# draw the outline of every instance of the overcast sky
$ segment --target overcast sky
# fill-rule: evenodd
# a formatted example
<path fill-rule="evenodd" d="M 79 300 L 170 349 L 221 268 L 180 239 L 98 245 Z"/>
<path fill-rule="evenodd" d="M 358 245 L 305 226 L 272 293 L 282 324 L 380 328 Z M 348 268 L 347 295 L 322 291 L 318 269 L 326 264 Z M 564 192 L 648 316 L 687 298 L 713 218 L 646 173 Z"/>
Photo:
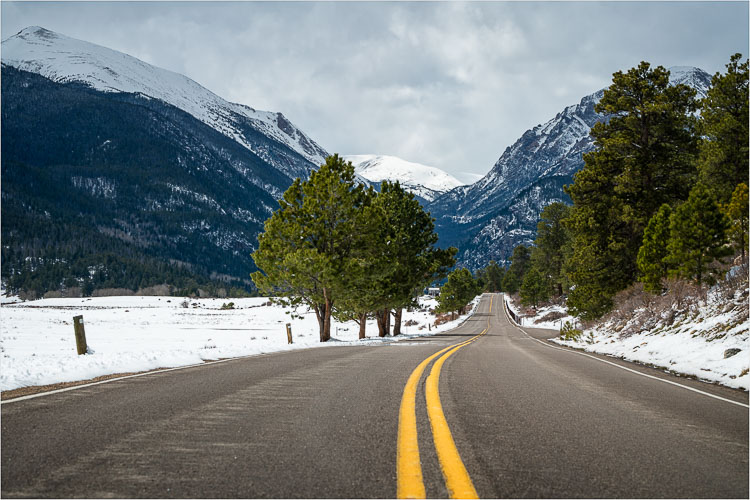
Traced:
<path fill-rule="evenodd" d="M 489 171 L 502 152 L 526 130 L 553 117 L 565 107 L 610 83 L 613 71 L 630 69 L 642 60 L 665 66 L 698 66 L 712 74 L 723 69 L 732 53 L 748 54 L 748 2 L 484 2 L 480 3 L 216 2 L 2 2 L 2 39 L 32 24 L 133 55 L 152 64 L 185 74 L 222 97 L 263 110 L 280 111 L 328 151 L 346 154 L 389 154 L 444 169 L 465 182 L 472 182 Z"/>

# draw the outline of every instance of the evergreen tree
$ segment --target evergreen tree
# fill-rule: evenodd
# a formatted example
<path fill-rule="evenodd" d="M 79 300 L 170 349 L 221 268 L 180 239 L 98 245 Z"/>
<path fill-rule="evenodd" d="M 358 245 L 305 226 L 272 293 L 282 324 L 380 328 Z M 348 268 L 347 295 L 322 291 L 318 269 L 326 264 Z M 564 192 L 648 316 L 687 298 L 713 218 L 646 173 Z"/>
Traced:
<path fill-rule="evenodd" d="M 692 113 L 696 110 L 695 91 L 684 85 L 669 86 L 669 72 L 661 66 L 652 69 L 648 63 L 644 62 L 626 73 L 616 72 L 612 83 L 594 109 L 610 118 L 593 126 L 591 133 L 595 140 L 596 149 L 584 156 L 585 167 L 574 175 L 574 183 L 566 189 L 574 204 L 567 223 L 572 232 L 574 250 L 567 264 L 569 277 L 575 286 L 569 296 L 569 310 L 586 319 L 597 318 L 611 307 L 614 294 L 630 285 L 637 276 L 637 253 L 642 243 L 644 229 L 648 221 L 663 203 L 671 204 L 686 199 L 696 176 L 697 141 Z"/>
<path fill-rule="evenodd" d="M 545 281 L 554 286 L 557 296 L 562 295 L 567 287 L 567 278 L 563 271 L 564 263 L 570 252 L 570 233 L 563 220 L 570 214 L 570 206 L 557 202 L 546 206 L 540 216 L 540 220 L 537 226 L 537 235 L 531 257 L 534 267 L 545 277 Z"/>
<path fill-rule="evenodd" d="M 346 270 L 351 267 L 350 261 L 356 242 L 354 238 L 357 228 L 357 213 L 367 201 L 365 189 L 355 181 L 353 165 L 334 154 L 306 181 L 295 180 L 279 201 L 281 207 L 265 222 L 265 232 L 258 236 L 259 246 L 252 256 L 259 271 L 251 275 L 259 291 L 275 297 L 279 303 L 295 307 L 305 304 L 315 312 L 319 325 L 320 342 L 330 340 L 331 315 L 337 299 L 346 289 Z"/>
<path fill-rule="evenodd" d="M 740 183 L 735 189 L 729 202 L 724 211 L 730 222 L 728 233 L 730 240 L 734 245 L 735 249 L 739 249 L 741 253 L 743 263 L 747 261 L 748 233 L 748 212 L 749 208 L 748 203 L 748 186 L 744 183 Z"/>
<path fill-rule="evenodd" d="M 540 301 L 548 300 L 549 294 L 549 284 L 541 272 L 533 265 L 525 275 L 520 289 L 521 301 L 523 305 L 532 305 L 536 309 Z"/>
<path fill-rule="evenodd" d="M 644 283 L 644 288 L 651 293 L 662 293 L 662 279 L 667 277 L 668 267 L 666 260 L 668 254 L 667 247 L 670 236 L 670 218 L 672 211 L 670 205 L 664 204 L 650 220 L 644 232 L 643 243 L 638 252 L 637 263 L 641 276 L 640 282 Z"/>
<path fill-rule="evenodd" d="M 704 184 L 698 184 L 691 192 L 687 201 L 675 209 L 670 219 L 670 239 L 668 245 L 668 261 L 674 268 L 671 274 L 689 279 L 695 279 L 698 285 L 711 280 L 711 274 L 717 271 L 711 266 L 713 262 L 727 256 L 731 251 L 727 246 L 726 232 L 729 226 L 729 222 L 716 203 Z"/>
<path fill-rule="evenodd" d="M 529 248 L 523 245 L 517 245 L 514 249 L 511 259 L 511 265 L 505 273 L 502 284 L 502 289 L 511 295 L 519 291 L 524 276 L 531 265 L 531 252 Z"/>
<path fill-rule="evenodd" d="M 439 313 L 446 312 L 451 312 L 451 319 L 455 319 L 455 312 L 459 312 L 465 308 L 469 303 L 481 290 L 469 270 L 464 268 L 459 268 L 448 274 L 448 280 L 442 288 L 438 297 L 438 307 L 434 310 Z"/>
<path fill-rule="evenodd" d="M 700 178 L 709 188 L 719 203 L 727 203 L 738 183 L 748 183 L 748 123 L 749 119 L 748 108 L 748 61 L 741 62 L 742 55 L 738 53 L 731 57 L 730 63 L 726 65 L 727 71 L 724 75 L 717 73 L 712 77 L 712 87 L 708 90 L 706 98 L 702 101 L 700 127 L 704 139 L 701 143 L 700 154 Z"/>
<path fill-rule="evenodd" d="M 502 268 L 492 259 L 489 264 L 484 268 L 485 290 L 492 293 L 498 292 L 502 291 L 502 283 L 505 272 L 504 268 Z"/>
<path fill-rule="evenodd" d="M 374 207 L 374 199 L 378 194 L 370 187 L 365 193 L 363 208 L 354 214 L 356 221 L 354 227 L 352 250 L 341 277 L 346 279 L 333 312 L 334 317 L 342 321 L 355 320 L 359 326 L 359 339 L 366 338 L 366 323 L 368 316 L 381 307 L 383 301 L 382 292 L 375 284 L 380 280 L 386 279 L 392 268 L 392 264 L 382 250 L 383 244 L 381 230 L 382 224 Z"/>
<path fill-rule="evenodd" d="M 380 336 L 387 335 L 389 328 L 391 310 L 394 310 L 393 335 L 400 335 L 402 308 L 410 306 L 423 288 L 436 279 L 441 279 L 455 263 L 456 248 L 444 250 L 435 247 L 438 237 L 434 230 L 434 221 L 412 194 L 403 189 L 398 182 L 392 183 L 385 180 L 381 185 L 381 191 L 375 198 L 368 218 L 376 223 L 375 240 L 371 242 L 371 248 L 377 250 L 372 259 L 380 259 L 388 268 L 388 272 L 377 279 L 372 279 L 370 285 L 380 294 L 380 306 L 377 314 Z"/>

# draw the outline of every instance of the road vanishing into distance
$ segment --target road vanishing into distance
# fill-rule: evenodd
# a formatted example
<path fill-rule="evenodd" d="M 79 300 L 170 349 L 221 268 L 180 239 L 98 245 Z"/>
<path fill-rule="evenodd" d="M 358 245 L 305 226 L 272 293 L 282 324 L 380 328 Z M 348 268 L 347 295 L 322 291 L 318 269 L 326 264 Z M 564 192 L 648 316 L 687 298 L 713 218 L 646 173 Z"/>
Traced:
<path fill-rule="evenodd" d="M 485 295 L 472 318 L 450 333 L 382 345 L 326 347 L 257 356 L 140 376 L 2 404 L 2 497 L 277 497 L 292 498 L 381 497 L 543 497 L 748 498 L 748 393 L 669 375 L 651 368 L 558 347 L 542 340 L 555 334 L 551 331 L 520 329 L 509 322 L 500 295 Z"/>

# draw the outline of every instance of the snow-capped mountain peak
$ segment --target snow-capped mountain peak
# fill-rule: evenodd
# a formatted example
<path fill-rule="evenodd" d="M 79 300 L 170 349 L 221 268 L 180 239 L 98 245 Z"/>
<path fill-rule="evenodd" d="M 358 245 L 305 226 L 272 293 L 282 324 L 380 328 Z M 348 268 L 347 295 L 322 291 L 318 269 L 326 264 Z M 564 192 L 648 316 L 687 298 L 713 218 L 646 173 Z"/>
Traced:
<path fill-rule="evenodd" d="M 355 167 L 355 173 L 374 183 L 385 181 L 397 181 L 408 191 L 426 200 L 431 201 L 441 194 L 462 185 L 460 181 L 449 174 L 438 168 L 404 160 L 395 156 L 381 155 L 345 155 L 344 159 L 351 162 Z"/>
<path fill-rule="evenodd" d="M 699 68 L 688 66 L 673 66 L 667 69 L 670 71 L 670 83 L 673 85 L 684 84 L 696 90 L 696 97 L 700 99 L 705 98 L 711 85 L 711 75 Z"/>
<path fill-rule="evenodd" d="M 248 126 L 275 141 L 281 142 L 317 166 L 324 162 L 327 152 L 279 113 L 256 110 L 248 106 L 228 102 L 184 75 L 153 66 L 127 54 L 50 31 L 38 26 L 31 26 L 2 42 L 2 63 L 23 70 L 39 74 L 59 83 L 80 82 L 100 91 L 133 93 L 160 100 L 181 109 L 225 135 L 233 139 L 265 159 L 268 153 L 251 140 L 245 130 Z M 289 172 L 293 175 L 300 172 Z"/>

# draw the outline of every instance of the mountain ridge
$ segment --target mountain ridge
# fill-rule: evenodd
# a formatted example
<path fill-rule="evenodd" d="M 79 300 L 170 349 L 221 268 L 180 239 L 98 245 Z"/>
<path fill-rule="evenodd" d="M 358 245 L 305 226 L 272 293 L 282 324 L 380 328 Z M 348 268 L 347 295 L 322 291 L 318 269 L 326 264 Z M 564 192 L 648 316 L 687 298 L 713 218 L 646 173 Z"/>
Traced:
<path fill-rule="evenodd" d="M 463 185 L 459 180 L 439 168 L 405 160 L 395 156 L 387 155 L 344 155 L 344 159 L 351 162 L 355 167 L 355 173 L 373 183 L 379 183 L 385 180 L 397 181 L 408 191 L 429 202 L 451 189 Z"/>
<path fill-rule="evenodd" d="M 245 128 L 249 126 L 273 140 L 286 145 L 315 167 L 323 163 L 328 155 L 326 151 L 294 125 L 280 112 L 259 111 L 247 105 L 229 102 L 184 75 L 151 65 L 125 53 L 56 33 L 38 26 L 31 26 L 2 41 L 2 60 L 4 64 L 42 75 L 57 83 L 81 82 L 103 92 L 120 92 L 138 94 L 161 100 L 187 112 L 228 137 L 236 141 L 267 161 L 273 157 L 247 135 Z M 292 177 L 309 175 L 311 166 L 297 166 L 286 169 Z"/>
<path fill-rule="evenodd" d="M 519 139 L 507 148 L 487 174 L 474 184 L 456 188 L 437 198 L 426 207 L 436 219 L 436 225 L 441 244 L 459 246 L 459 264 L 474 268 L 484 266 L 490 259 L 505 263 L 517 244 L 532 244 L 536 231 L 536 222 L 530 222 L 529 213 L 514 211 L 513 206 L 535 211 L 538 217 L 544 207 L 553 201 L 570 200 L 562 190 L 562 185 L 573 183 L 573 174 L 583 167 L 582 155 L 594 149 L 594 142 L 589 132 L 595 123 L 607 120 L 606 116 L 595 112 L 594 107 L 603 96 L 604 88 L 582 98 L 578 104 L 567 106 L 553 118 L 524 132 Z M 685 83 L 695 88 L 698 96 L 705 96 L 710 83 L 711 76 L 699 68 L 679 66 L 670 68 L 670 84 Z M 521 220 L 526 221 L 514 231 L 504 235 L 497 232 L 496 228 L 514 224 Z M 538 186 L 549 195 L 549 199 L 539 198 L 532 186 Z M 536 193 L 532 199 L 521 199 L 531 193 Z M 550 191 L 552 184 L 560 186 L 556 191 Z M 544 181 L 552 178 L 559 180 L 551 184 Z M 488 234 L 496 234 L 495 239 L 488 238 Z M 568 179 L 560 184 L 559 179 Z"/>
<path fill-rule="evenodd" d="M 154 67 L 124 54 L 38 28 L 29 28 L 2 42 L 2 215 L 2 279 L 11 289 L 23 287 L 40 296 L 47 290 L 106 288 L 142 288 L 168 282 L 187 294 L 208 288 L 250 287 L 249 274 L 255 270 L 250 254 L 257 244 L 257 237 L 281 196 L 296 177 L 307 178 L 326 152 L 319 147 L 306 157 L 299 139 L 307 137 L 279 113 L 255 112 L 251 107 L 230 104 L 186 77 Z M 255 113 L 263 113 L 271 122 L 248 117 Z"/>

